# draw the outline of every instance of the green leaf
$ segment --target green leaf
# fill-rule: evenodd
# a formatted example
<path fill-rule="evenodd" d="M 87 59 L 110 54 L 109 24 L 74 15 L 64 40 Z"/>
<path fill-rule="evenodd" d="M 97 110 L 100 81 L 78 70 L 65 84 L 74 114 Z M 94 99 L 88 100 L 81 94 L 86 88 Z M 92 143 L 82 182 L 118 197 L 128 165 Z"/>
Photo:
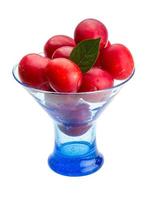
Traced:
<path fill-rule="evenodd" d="M 70 61 L 71 60 L 79 66 L 82 72 L 87 72 L 95 63 L 98 56 L 98 52 L 99 48 L 100 38 L 96 39 L 91 39 L 82 41 L 75 47 L 71 53 L 70 57 Z"/>

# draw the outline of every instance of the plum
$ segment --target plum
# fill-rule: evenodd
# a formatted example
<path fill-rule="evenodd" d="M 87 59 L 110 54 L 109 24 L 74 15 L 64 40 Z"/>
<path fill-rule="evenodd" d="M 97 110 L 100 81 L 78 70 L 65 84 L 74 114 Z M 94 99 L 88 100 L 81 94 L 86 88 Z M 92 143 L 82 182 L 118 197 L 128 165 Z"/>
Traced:
<path fill-rule="evenodd" d="M 63 123 L 58 124 L 58 126 L 62 132 L 66 134 L 66 135 L 73 136 L 78 136 L 82 135 L 87 132 L 92 125 L 92 123 L 88 123 L 88 122 L 91 118 L 91 114 L 92 115 L 88 104 L 79 104 L 77 105 L 63 106 L 59 107 L 59 111 L 60 111 L 59 115 L 64 118 L 63 119 L 63 121 L 66 123 L 62 124 Z"/>
<path fill-rule="evenodd" d="M 83 75 L 81 87 L 80 86 L 79 92 L 87 92 L 100 90 L 110 88 L 113 86 L 114 81 L 112 77 L 107 71 L 97 68 L 93 68 L 91 69 L 87 72 L 84 74 Z"/>
<path fill-rule="evenodd" d="M 50 60 L 49 59 L 37 54 L 28 54 L 23 57 L 19 63 L 19 76 L 21 80 L 23 83 L 28 85 L 29 86 L 37 88 L 37 89 L 50 90 L 50 87 L 47 80 L 46 73 L 46 68 Z"/>
<path fill-rule="evenodd" d="M 121 44 L 113 44 L 106 48 L 104 49 L 102 54 L 102 58 L 103 64 L 102 62 L 103 69 L 107 70 L 112 76 L 115 79 L 122 80 L 128 78 L 132 73 L 134 69 L 134 63 L 133 58 L 131 54 L 131 53 L 127 47 Z"/>
<path fill-rule="evenodd" d="M 92 39 L 101 38 L 100 44 L 100 48 L 103 48 L 106 44 L 108 40 L 108 33 L 107 29 L 103 23 L 95 19 L 86 19 L 82 21 L 77 25 L 77 26 L 74 33 L 75 42 L 78 43 L 81 41 L 88 39 Z"/>
<path fill-rule="evenodd" d="M 52 56 L 52 58 L 65 58 L 69 59 L 71 53 L 74 47 L 68 46 L 64 46 L 62 47 L 61 47 L 55 50 L 55 51 Z"/>
<path fill-rule="evenodd" d="M 49 83 L 52 89 L 57 92 L 77 92 L 81 84 L 82 78 L 82 73 L 80 69 L 76 64 L 69 60 L 65 58 L 55 58 L 48 63 L 47 70 L 47 75 Z"/>
<path fill-rule="evenodd" d="M 71 37 L 63 35 L 56 35 L 52 37 L 46 42 L 46 43 L 44 47 L 44 51 L 45 55 L 49 58 L 52 58 L 52 56 L 55 50 L 60 47 L 65 46 L 73 46 L 73 47 L 75 46 L 75 42 Z"/>

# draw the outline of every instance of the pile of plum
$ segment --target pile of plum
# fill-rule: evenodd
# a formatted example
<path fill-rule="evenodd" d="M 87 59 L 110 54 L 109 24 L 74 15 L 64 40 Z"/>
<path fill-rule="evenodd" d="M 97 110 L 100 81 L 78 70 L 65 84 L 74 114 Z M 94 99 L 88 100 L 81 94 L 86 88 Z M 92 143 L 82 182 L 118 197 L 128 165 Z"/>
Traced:
<path fill-rule="evenodd" d="M 44 48 L 44 55 L 41 55 L 34 53 L 29 54 L 24 56 L 19 63 L 19 76 L 21 81 L 25 84 L 29 86 L 37 89 L 50 91 L 55 92 L 68 92 L 72 93 L 81 92 L 85 92 L 101 90 L 113 87 L 115 78 L 117 80 L 123 80 L 129 77 L 132 73 L 134 69 L 134 63 L 133 58 L 130 52 L 127 47 L 121 44 L 111 44 L 108 38 L 108 33 L 107 29 L 103 23 L 95 19 L 85 19 L 79 23 L 75 29 L 74 34 L 74 39 L 68 36 L 62 35 L 56 35 L 52 37 L 45 43 Z"/>

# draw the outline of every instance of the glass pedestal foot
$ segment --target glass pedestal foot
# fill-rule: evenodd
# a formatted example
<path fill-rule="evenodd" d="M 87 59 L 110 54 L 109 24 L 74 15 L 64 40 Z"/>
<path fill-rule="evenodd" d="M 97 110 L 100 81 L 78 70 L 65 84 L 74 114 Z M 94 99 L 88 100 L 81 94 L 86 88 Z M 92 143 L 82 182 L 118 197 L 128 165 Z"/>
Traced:
<path fill-rule="evenodd" d="M 49 167 L 56 172 L 63 175 L 68 176 L 82 176 L 90 174 L 97 171 L 103 164 L 104 162 L 103 156 L 99 153 L 98 152 L 95 145 L 94 144 L 92 145 L 86 142 L 68 142 L 63 145 L 59 148 L 60 147 L 56 146 L 54 151 L 51 155 L 48 160 Z"/>

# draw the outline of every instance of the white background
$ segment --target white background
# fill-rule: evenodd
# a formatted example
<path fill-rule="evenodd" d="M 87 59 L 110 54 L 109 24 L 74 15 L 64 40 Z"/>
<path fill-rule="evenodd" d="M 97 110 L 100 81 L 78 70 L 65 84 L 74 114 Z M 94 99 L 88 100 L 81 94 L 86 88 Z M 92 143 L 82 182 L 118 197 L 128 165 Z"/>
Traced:
<path fill-rule="evenodd" d="M 90 199 L 118 200 L 143 199 L 154 200 L 154 195 L 154 105 L 154 48 L 154 24 L 153 22 L 154 14 L 153 0 L 130 0 L 126 1 L 122 0 L 67 1 L 53 0 L 42 1 L 26 0 L 1 0 L 0 3 L 0 200 L 7 200 L 13 199 L 20 200 L 36 199 L 38 200 L 65 199 L 69 200 Z M 73 31 L 78 22 L 87 17 L 91 17 L 99 19 L 107 26 L 109 33 L 109 40 L 113 43 L 117 42 L 123 43 L 130 48 L 135 59 L 136 73 L 134 77 L 122 90 L 101 116 L 97 125 L 97 137 L 99 150 L 104 153 L 105 161 L 104 166 L 96 173 L 86 177 L 76 178 L 64 177 L 56 174 L 50 170 L 47 164 L 47 157 L 51 153 L 53 146 L 53 127 L 51 119 L 48 116 L 34 101 L 30 95 L 18 84 L 13 80 L 11 72 L 13 65 L 17 63 L 23 55 L 32 52 L 41 52 L 44 44 L 48 38 L 55 34 L 66 34 L 73 37 Z"/>

